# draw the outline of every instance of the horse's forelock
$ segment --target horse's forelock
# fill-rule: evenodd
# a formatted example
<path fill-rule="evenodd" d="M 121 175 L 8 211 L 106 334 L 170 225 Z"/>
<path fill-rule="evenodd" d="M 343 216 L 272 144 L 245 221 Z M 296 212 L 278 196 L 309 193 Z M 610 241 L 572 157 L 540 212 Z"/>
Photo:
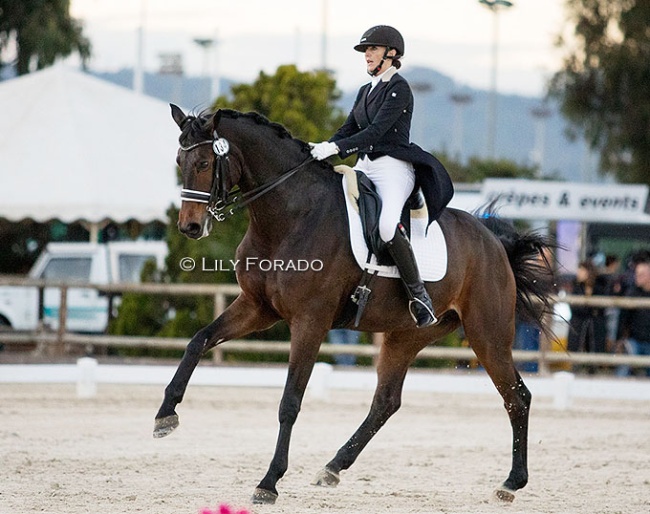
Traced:
<path fill-rule="evenodd" d="M 203 113 L 195 115 L 188 115 L 181 125 L 181 134 L 179 138 L 179 141 L 182 146 L 187 146 L 207 139 L 211 139 L 210 120 L 210 115 Z"/>

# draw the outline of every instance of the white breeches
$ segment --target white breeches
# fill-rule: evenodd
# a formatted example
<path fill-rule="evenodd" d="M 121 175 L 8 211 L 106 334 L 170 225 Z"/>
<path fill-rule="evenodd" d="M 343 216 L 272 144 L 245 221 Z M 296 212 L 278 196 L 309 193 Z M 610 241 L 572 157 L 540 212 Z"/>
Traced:
<path fill-rule="evenodd" d="M 381 239 L 386 243 L 394 237 L 397 226 L 400 221 L 402 211 L 405 203 L 412 192 L 415 184 L 415 176 L 414 169 L 411 163 L 388 156 L 383 156 L 371 161 L 366 156 L 358 160 L 354 168 L 364 172 L 375 185 L 378 193 L 382 200 L 382 209 L 379 222 L 379 230 Z"/>

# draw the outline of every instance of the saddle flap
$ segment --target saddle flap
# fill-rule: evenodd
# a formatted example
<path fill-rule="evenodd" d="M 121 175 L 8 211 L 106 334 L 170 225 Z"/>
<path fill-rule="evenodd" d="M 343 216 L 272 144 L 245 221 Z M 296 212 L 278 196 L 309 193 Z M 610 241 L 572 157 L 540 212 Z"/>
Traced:
<path fill-rule="evenodd" d="M 379 264 L 384 265 L 394 264 L 386 249 L 386 245 L 379 235 L 379 222 L 382 206 L 382 200 L 376 190 L 375 186 L 369 178 L 361 171 L 355 169 L 359 192 L 358 203 L 360 216 L 365 240 L 368 247 L 376 257 Z"/>
<path fill-rule="evenodd" d="M 422 278 L 426 281 L 432 282 L 441 280 L 446 273 L 447 263 L 447 250 L 444 236 L 437 222 L 432 223 L 429 227 L 426 206 L 422 209 L 406 211 L 410 212 L 411 242 Z M 356 171 L 346 165 L 335 166 L 334 170 L 343 176 L 343 188 L 346 198 L 346 206 L 348 214 L 351 246 L 355 259 L 361 268 L 377 270 L 380 277 L 399 278 L 399 273 L 389 256 L 387 260 L 389 264 L 380 263 L 373 250 L 373 255 L 369 266 L 367 262 L 369 251 L 373 249 L 373 245 L 364 234 L 363 217 L 360 216 L 359 187 Z M 371 181 L 364 174 L 365 180 Z"/>

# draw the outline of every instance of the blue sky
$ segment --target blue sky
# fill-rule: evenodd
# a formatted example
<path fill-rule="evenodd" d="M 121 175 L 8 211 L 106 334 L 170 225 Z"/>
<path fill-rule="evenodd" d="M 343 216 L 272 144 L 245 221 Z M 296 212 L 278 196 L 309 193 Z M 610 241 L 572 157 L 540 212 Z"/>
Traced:
<path fill-rule="evenodd" d="M 326 19 L 327 35 L 326 65 L 335 71 L 339 86 L 344 89 L 353 89 L 367 80 L 361 55 L 351 49 L 364 31 L 374 24 L 391 24 L 402 32 L 406 40 L 405 66 L 427 66 L 451 76 L 459 83 L 481 88 L 489 88 L 494 21 L 494 15 L 476 0 L 375 0 L 371 2 L 355 0 L 150 0 L 71 0 L 72 15 L 84 21 L 86 31 L 95 46 L 91 68 L 98 71 L 107 71 L 134 66 L 137 53 L 137 28 L 144 20 L 143 59 L 145 71 L 155 71 L 160 66 L 160 53 L 178 53 L 182 55 L 185 73 L 198 76 L 204 71 L 243 81 L 250 81 L 262 70 L 272 73 L 279 64 L 294 62 L 302 69 L 313 69 L 322 65 L 322 28 Z M 535 96 L 542 94 L 545 81 L 561 64 L 561 54 L 552 44 L 564 27 L 563 0 L 513 0 L 514 6 L 498 14 L 499 40 L 499 91 Z M 198 36 L 219 39 L 218 51 L 207 54 L 192 40 Z"/>

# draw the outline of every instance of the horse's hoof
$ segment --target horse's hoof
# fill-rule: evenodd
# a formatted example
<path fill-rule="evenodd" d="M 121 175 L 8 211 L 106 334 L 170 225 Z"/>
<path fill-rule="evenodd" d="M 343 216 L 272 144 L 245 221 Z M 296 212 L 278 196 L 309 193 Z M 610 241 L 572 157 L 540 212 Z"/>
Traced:
<path fill-rule="evenodd" d="M 327 487 L 336 487 L 340 482 L 340 477 L 338 473 L 327 469 L 328 468 L 324 468 L 318 472 L 311 484 L 313 485 Z"/>
<path fill-rule="evenodd" d="M 279 494 L 260 488 L 256 488 L 253 494 L 252 499 L 252 504 L 266 504 L 270 505 L 275 504 Z"/>
<path fill-rule="evenodd" d="M 154 430 L 153 434 L 154 438 L 160 438 L 164 437 L 168 435 L 176 429 L 179 425 L 179 419 L 178 415 L 174 414 L 174 415 L 169 416 L 155 420 Z"/>
<path fill-rule="evenodd" d="M 514 501 L 515 497 L 514 491 L 511 490 L 505 487 L 502 487 L 494 491 L 494 498 L 499 501 L 505 503 L 511 503 Z"/>

